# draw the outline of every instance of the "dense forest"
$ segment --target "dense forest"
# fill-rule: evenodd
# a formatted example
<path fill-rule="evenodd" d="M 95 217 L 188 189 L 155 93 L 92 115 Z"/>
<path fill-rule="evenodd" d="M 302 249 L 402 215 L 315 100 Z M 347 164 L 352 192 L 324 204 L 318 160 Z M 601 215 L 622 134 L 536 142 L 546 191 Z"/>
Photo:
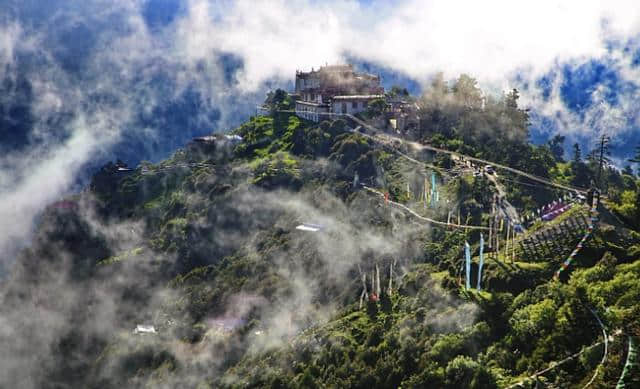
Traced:
<path fill-rule="evenodd" d="M 602 168 L 597 153 L 576 147 L 569 159 L 563 153 L 564 138 L 557 136 L 542 146 L 529 143 L 527 111 L 519 107 L 517 89 L 495 98 L 481 91 L 473 78 L 463 75 L 450 84 L 438 76 L 422 95 L 414 98 L 400 88 L 392 89 L 420 107 L 420 124 L 405 133 L 392 135 L 502 164 L 542 178 L 582 188 L 600 187 L 603 197 L 595 213 L 579 201 L 557 219 L 534 221 L 516 238 L 520 241 L 539 233 L 548 238 L 549 251 L 541 254 L 512 246 L 512 253 L 487 249 L 483 273 L 478 267 L 481 234 L 471 228 L 448 228 L 427 223 L 391 203 L 403 204 L 426 218 L 446 221 L 451 212 L 467 226 L 489 226 L 498 184 L 506 190 L 506 199 L 525 215 L 568 195 L 565 191 L 504 171 L 493 177 L 462 169 L 453 174 L 459 161 L 435 152 L 412 153 L 413 162 L 402 156 L 413 151 L 405 145 L 378 143 L 372 133 L 357 131 L 347 118 L 313 123 L 291 115 L 292 99 L 280 89 L 267 96 L 268 115 L 253 117 L 227 134 L 196 139 L 164 162 L 130 168 L 120 161 L 103 166 L 85 191 L 49 206 L 41 216 L 33 243 L 23 251 L 2 288 L 0 314 L 5 322 L 22 323 L 0 342 L 10 356 L 1 373 L 13 387 L 86 388 L 148 387 L 393 388 L 525 388 L 640 387 L 640 367 L 629 351 L 640 335 L 640 182 L 630 167 L 620 172 L 605 159 Z M 559 280 L 553 276 L 579 240 L 545 233 L 560 230 L 568 221 L 593 218 L 593 231 Z M 471 248 L 473 289 L 461 283 L 465 241 Z M 441 199 L 428 207 L 422 185 L 432 176 L 437 182 Z M 360 118 L 374 121 L 385 113 L 385 106 L 373 106 Z M 139 324 L 153 325 L 153 333 L 134 333 Z M 317 226 L 313 232 L 295 228 L 304 222 Z M 580 226 L 576 235 L 586 234 L 587 225 Z M 387 200 L 362 186 L 388 195 Z M 370 298 L 362 299 L 363 284 Z"/>

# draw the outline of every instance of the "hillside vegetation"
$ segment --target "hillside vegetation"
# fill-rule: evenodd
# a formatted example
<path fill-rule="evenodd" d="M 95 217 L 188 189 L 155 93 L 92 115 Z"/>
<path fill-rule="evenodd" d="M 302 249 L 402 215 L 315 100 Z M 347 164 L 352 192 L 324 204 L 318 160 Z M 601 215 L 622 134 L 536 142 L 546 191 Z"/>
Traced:
<path fill-rule="evenodd" d="M 236 142 L 230 137 L 191 143 L 160 164 L 143 163 L 131 171 L 109 164 L 96 174 L 87 190 L 45 210 L 31 246 L 24 250 L 2 290 L 1 317 L 20 324 L 11 339 L 0 339 L 12 356 L 3 373 L 15 375 L 16 388 L 29 383 L 45 388 L 195 387 L 346 388 L 502 388 L 520 382 L 522 387 L 581 388 L 593 378 L 592 388 L 613 387 L 624 369 L 629 337 L 640 337 L 640 186 L 637 177 L 606 166 L 602 180 L 607 196 L 600 206 L 595 231 L 559 281 L 552 276 L 575 245 L 558 239 L 563 256 L 533 256 L 519 249 L 513 259 L 501 252 L 486 259 L 480 292 L 475 289 L 480 235 L 476 230 L 434 227 L 363 189 L 362 183 L 428 217 L 446 222 L 449 210 L 469 225 L 487 226 L 497 188 L 485 175 L 454 169 L 454 160 L 431 152 L 412 156 L 424 163 L 417 164 L 396 153 L 397 149 L 354 130 L 347 119 L 312 123 L 285 112 L 293 103 L 281 90 L 269 96 L 270 115 L 253 117 L 231 132 L 243 140 Z M 566 162 L 553 144 L 538 146 L 528 144 L 528 113 L 518 107 L 518 91 L 482 105 L 474 79 L 462 75 L 452 87 L 438 81 L 417 101 L 426 114 L 419 127 L 401 136 L 510 166 L 535 175 L 586 188 L 596 175 L 596 164 L 579 156 Z M 565 193 L 508 173 L 499 173 L 509 201 L 528 214 Z M 435 171 L 442 199 L 430 208 L 421 199 L 422 184 Z M 460 283 L 464 241 L 471 244 L 473 290 L 465 290 Z M 380 298 L 360 301 L 363 274 L 381 281 Z M 628 389 L 640 383 L 637 363 L 626 376 Z M 533 379 L 531 375 L 580 351 L 577 356 Z M 154 325 L 157 334 L 133 334 L 137 324 Z M 558 220 L 540 223 L 518 239 L 563 221 Z M 320 226 L 316 233 L 295 229 L 304 222 Z M 578 204 L 572 213 L 588 215 L 588 208 Z M 35 369 L 28 377 L 19 370 L 26 363 Z M 609 338 L 603 364 L 603 327 Z"/>

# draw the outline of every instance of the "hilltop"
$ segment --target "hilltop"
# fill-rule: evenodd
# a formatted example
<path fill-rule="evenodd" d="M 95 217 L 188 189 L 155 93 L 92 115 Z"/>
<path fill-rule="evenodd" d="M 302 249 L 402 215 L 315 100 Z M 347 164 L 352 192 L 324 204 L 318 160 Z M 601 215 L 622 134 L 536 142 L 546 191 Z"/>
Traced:
<path fill-rule="evenodd" d="M 549 387 L 582 387 L 593 379 L 593 388 L 616 384 L 625 364 L 628 339 L 640 336 L 640 224 L 640 187 L 637 177 L 606 167 L 601 179 L 606 198 L 599 205 L 593 232 L 558 281 L 553 275 L 589 228 L 590 204 L 572 192 L 499 169 L 493 174 L 483 165 L 469 163 L 469 157 L 490 161 L 563 186 L 587 189 L 598 172 L 593 160 L 564 161 L 555 144 L 535 146 L 528 142 L 528 113 L 518 107 L 517 90 L 495 101 L 478 102 L 479 91 L 472 79 L 463 75 L 453 87 L 437 82 L 421 97 L 405 97 L 421 107 L 422 121 L 410 130 L 399 132 L 378 126 L 385 107 L 374 106 L 358 114 L 315 123 L 295 116 L 293 99 L 280 91 L 268 97 L 265 115 L 252 117 L 229 134 L 198 138 L 164 162 L 129 168 L 121 163 L 104 166 L 84 192 L 49 207 L 42 216 L 33 245 L 24 250 L 2 292 L 2 315 L 10 321 L 24 323 L 6 343 L 14 356 L 1 373 L 14 374 L 16 387 L 30 381 L 41 387 L 404 387 L 482 388 L 505 387 L 521 382 L 524 387 L 536 387 L 532 375 L 577 353 L 581 353 L 539 376 L 540 384 Z M 522 224 L 515 239 L 520 243 L 539 236 L 532 248 L 523 243 L 510 251 L 489 248 L 488 228 L 503 238 L 516 221 Z M 551 221 L 538 218 L 536 210 L 556 201 L 573 206 Z M 465 241 L 470 245 L 472 289 L 465 289 L 463 264 Z M 480 290 L 476 290 L 481 230 L 487 242 Z M 42 373 L 27 377 L 18 370 L 26 362 Z M 637 384 L 640 374 L 635 364 L 624 379 Z M 155 333 L 133 333 L 138 325 L 153 326 Z M 608 344 L 604 355 L 603 330 Z"/>

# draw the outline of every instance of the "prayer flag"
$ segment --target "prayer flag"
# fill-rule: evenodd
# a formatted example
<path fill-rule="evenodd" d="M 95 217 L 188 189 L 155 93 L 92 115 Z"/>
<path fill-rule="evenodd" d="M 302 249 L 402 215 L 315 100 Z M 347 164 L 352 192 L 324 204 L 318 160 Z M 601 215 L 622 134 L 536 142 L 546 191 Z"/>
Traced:
<path fill-rule="evenodd" d="M 479 264 L 478 271 L 477 290 L 479 291 L 481 290 L 481 286 L 482 272 L 484 261 L 483 253 L 484 249 L 484 240 L 482 232 L 480 235 L 480 239 Z"/>

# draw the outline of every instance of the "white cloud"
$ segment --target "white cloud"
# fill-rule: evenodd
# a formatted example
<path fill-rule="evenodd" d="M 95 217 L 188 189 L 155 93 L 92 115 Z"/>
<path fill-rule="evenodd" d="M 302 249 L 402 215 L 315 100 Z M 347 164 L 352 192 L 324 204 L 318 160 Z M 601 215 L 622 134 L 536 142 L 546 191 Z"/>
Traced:
<path fill-rule="evenodd" d="M 22 29 L 18 23 L 10 23 L 4 26 L 0 26 L 0 80 L 5 78 L 7 70 L 13 65 L 15 53 L 15 49 L 18 42 L 22 37 Z"/>
<path fill-rule="evenodd" d="M 635 1 L 619 1 L 614 4 L 595 1 L 543 1 L 534 3 L 519 1 L 491 1 L 485 2 L 409 0 L 392 3 L 376 2 L 367 9 L 355 1 L 332 1 L 319 3 L 306 0 L 280 1 L 239 1 L 231 3 L 211 3 L 204 0 L 190 1 L 189 17 L 183 21 L 182 37 L 189 54 L 204 55 L 211 49 L 229 51 L 241 56 L 246 64 L 244 77 L 251 88 L 274 76 L 291 78 L 295 67 L 309 67 L 340 60 L 348 53 L 385 65 L 419 79 L 427 78 L 437 71 L 444 71 L 452 77 L 464 72 L 476 75 L 483 81 L 502 82 L 514 71 L 525 69 L 538 74 L 545 71 L 559 61 L 602 56 L 606 51 L 605 40 L 623 38 L 640 33 L 640 8 Z"/>
<path fill-rule="evenodd" d="M 352 56 L 388 67 L 423 82 L 428 80 L 435 72 L 443 71 L 446 78 L 453 78 L 462 73 L 468 73 L 477 78 L 482 86 L 496 93 L 504 90 L 529 84 L 529 89 L 522 92 L 522 103 L 556 121 L 556 128 L 567 134 L 588 134 L 601 131 L 593 128 L 595 112 L 588 112 L 585 118 L 571 111 L 559 93 L 563 75 L 556 76 L 551 100 L 543 99 L 534 81 L 549 71 L 557 71 L 562 65 L 577 66 L 591 59 L 619 59 L 613 66 L 631 82 L 638 84 L 638 70 L 629 65 L 629 53 L 611 52 L 609 41 L 624 42 L 640 34 L 640 6 L 634 1 L 542 1 L 534 3 L 521 1 L 487 1 L 483 2 L 411 0 L 393 2 L 379 1 L 365 7 L 354 1 L 315 2 L 311 0 L 211 2 L 204 0 L 192 0 L 188 17 L 181 22 L 178 44 L 184 46 L 188 57 L 205 58 L 212 51 L 231 52 L 243 59 L 245 65 L 239 81 L 245 90 L 255 90 L 265 81 L 275 79 L 292 80 L 295 69 L 309 69 L 314 66 L 343 61 L 345 57 Z M 639 118 L 631 103 L 637 95 L 621 96 L 620 107 L 608 107 L 595 126 L 616 125 L 612 132 L 621 133 L 630 128 L 622 124 L 622 117 Z"/>
<path fill-rule="evenodd" d="M 47 119 L 66 111 L 88 123 L 106 124 L 84 128 L 72 126 L 65 129 L 68 140 L 59 146 L 51 142 L 42 149 L 29 150 L 24 156 L 11 155 L 2 157 L 0 164 L 9 169 L 0 173 L 0 214 L 28 223 L 38 209 L 64 192 L 74 178 L 77 168 L 114 142 L 133 116 L 141 112 L 149 114 L 159 102 L 194 86 L 203 94 L 207 107 L 221 107 L 222 121 L 251 105 L 269 80 L 290 81 L 296 70 L 343 61 L 350 55 L 383 65 L 424 82 L 436 71 L 445 71 L 448 78 L 465 71 L 477 77 L 483 86 L 499 91 L 515 85 L 514 77 L 517 73 L 529 81 L 563 63 L 579 64 L 588 59 L 613 55 L 607 49 L 607 40 L 625 40 L 640 34 L 640 7 L 633 1 L 544 1 L 538 2 L 494 1 L 482 2 L 405 0 L 396 2 L 378 2 L 365 6 L 354 0 L 321 2 L 309 0 L 231 1 L 185 0 L 186 12 L 160 31 L 152 34 L 147 28 L 141 14 L 142 1 L 88 2 L 85 8 L 65 8 L 55 12 L 51 22 L 37 28 L 21 26 L 17 20 L 0 26 L 0 77 L 10 67 L 17 52 L 38 53 L 45 65 L 41 71 L 30 75 L 35 97 L 32 109 L 38 119 L 34 136 L 48 140 L 52 133 Z M 99 26 L 95 48 L 86 64 L 85 75 L 79 79 L 71 79 L 55 60 L 48 36 L 53 29 L 79 25 Z M 560 75 L 556 78 L 551 100 L 542 99 L 535 87 L 523 94 L 523 103 L 556 120 L 561 130 L 568 133 L 582 131 L 589 123 L 570 111 L 559 95 Z M 627 131 L 620 118 L 630 118 L 638 124 L 637 93 L 628 92 L 616 107 L 606 107 L 603 125 L 617 124 L 620 132 Z M 229 53 L 241 59 L 244 65 L 235 85 L 226 84 L 219 60 L 222 53 Z M 618 51 L 618 70 L 629 82 L 638 83 L 638 70 L 630 66 L 628 55 Z M 172 90 L 150 88 L 153 78 L 160 73 L 169 74 L 174 85 Z M 87 106 L 90 95 L 112 95 L 116 103 Z M 6 229 L 16 232 L 12 219 Z M 595 121 L 595 111 L 584 116 Z"/>

